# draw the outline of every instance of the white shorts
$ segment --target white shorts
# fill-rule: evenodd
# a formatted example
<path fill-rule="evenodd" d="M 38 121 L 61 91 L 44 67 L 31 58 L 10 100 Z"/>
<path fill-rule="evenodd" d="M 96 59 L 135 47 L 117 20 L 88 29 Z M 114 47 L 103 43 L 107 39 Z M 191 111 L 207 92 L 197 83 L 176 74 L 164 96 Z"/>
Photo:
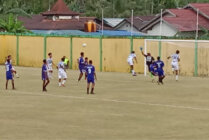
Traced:
<path fill-rule="evenodd" d="M 65 71 L 58 71 L 58 78 L 60 79 L 64 78 L 62 79 L 67 79 L 67 75 Z"/>
<path fill-rule="evenodd" d="M 172 62 L 171 64 L 172 68 L 172 71 L 179 70 L 179 67 L 178 62 Z"/>
<path fill-rule="evenodd" d="M 133 66 L 134 64 L 132 59 L 128 59 L 127 61 L 130 66 Z"/>
<path fill-rule="evenodd" d="M 48 71 L 53 71 L 53 70 L 52 66 L 47 66 Z"/>

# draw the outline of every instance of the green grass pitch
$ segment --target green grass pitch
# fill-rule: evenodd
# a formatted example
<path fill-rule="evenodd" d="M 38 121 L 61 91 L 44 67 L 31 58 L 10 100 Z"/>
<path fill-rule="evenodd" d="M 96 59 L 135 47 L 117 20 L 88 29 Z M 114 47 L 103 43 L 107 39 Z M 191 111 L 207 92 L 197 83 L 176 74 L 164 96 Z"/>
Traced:
<path fill-rule="evenodd" d="M 66 87 L 58 87 L 57 76 L 57 70 L 54 71 L 54 77 L 48 87 L 48 93 L 42 93 L 41 68 L 35 68 L 15 67 L 21 77 L 19 79 L 15 78 L 15 82 L 16 90 L 11 90 L 11 83 L 9 83 L 9 90 L 5 91 L 5 69 L 1 65 L 0 82 L 0 139 L 3 140 L 198 140 L 204 140 L 209 139 L 209 79 L 197 77 L 181 77 L 177 83 L 174 76 L 167 76 L 164 81 L 165 85 L 157 85 L 157 83 L 152 83 L 150 78 L 140 75 L 133 77 L 127 73 L 104 73 L 97 72 L 98 82 L 96 80 L 95 95 L 86 95 L 86 83 L 83 78 L 78 84 L 77 79 L 80 71 L 67 70 L 68 78 L 66 83 Z"/>

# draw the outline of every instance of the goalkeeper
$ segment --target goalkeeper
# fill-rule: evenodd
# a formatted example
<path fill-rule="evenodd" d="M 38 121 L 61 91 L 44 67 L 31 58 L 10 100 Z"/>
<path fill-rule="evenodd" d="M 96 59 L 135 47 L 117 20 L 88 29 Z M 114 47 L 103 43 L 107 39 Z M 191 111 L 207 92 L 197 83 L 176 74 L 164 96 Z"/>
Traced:
<path fill-rule="evenodd" d="M 64 60 L 64 64 L 66 70 L 67 69 L 69 68 L 69 59 L 66 58 L 66 56 L 63 56 Z"/>
<path fill-rule="evenodd" d="M 148 71 L 150 72 L 150 76 L 153 77 L 152 73 L 150 71 L 150 66 L 152 63 L 153 60 L 154 62 L 154 57 L 151 56 L 151 53 L 144 54 L 143 49 L 141 46 L 140 49 L 142 54 L 146 59 L 146 64 L 148 67 Z"/>

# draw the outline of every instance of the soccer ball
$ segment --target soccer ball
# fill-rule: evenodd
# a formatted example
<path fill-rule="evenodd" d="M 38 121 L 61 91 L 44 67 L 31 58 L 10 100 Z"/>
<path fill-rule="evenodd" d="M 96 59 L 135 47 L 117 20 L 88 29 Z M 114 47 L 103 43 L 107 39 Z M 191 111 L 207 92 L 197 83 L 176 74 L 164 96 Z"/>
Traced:
<path fill-rule="evenodd" d="M 83 43 L 82 46 L 85 47 L 88 45 L 85 43 Z"/>

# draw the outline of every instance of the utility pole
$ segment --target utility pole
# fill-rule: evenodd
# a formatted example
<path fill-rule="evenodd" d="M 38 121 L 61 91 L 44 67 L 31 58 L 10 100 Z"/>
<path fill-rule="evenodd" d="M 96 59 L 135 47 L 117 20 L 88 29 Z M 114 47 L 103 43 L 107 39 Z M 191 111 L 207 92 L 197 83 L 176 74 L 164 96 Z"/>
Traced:
<path fill-rule="evenodd" d="M 112 18 L 114 18 L 114 0 L 112 0 Z"/>

